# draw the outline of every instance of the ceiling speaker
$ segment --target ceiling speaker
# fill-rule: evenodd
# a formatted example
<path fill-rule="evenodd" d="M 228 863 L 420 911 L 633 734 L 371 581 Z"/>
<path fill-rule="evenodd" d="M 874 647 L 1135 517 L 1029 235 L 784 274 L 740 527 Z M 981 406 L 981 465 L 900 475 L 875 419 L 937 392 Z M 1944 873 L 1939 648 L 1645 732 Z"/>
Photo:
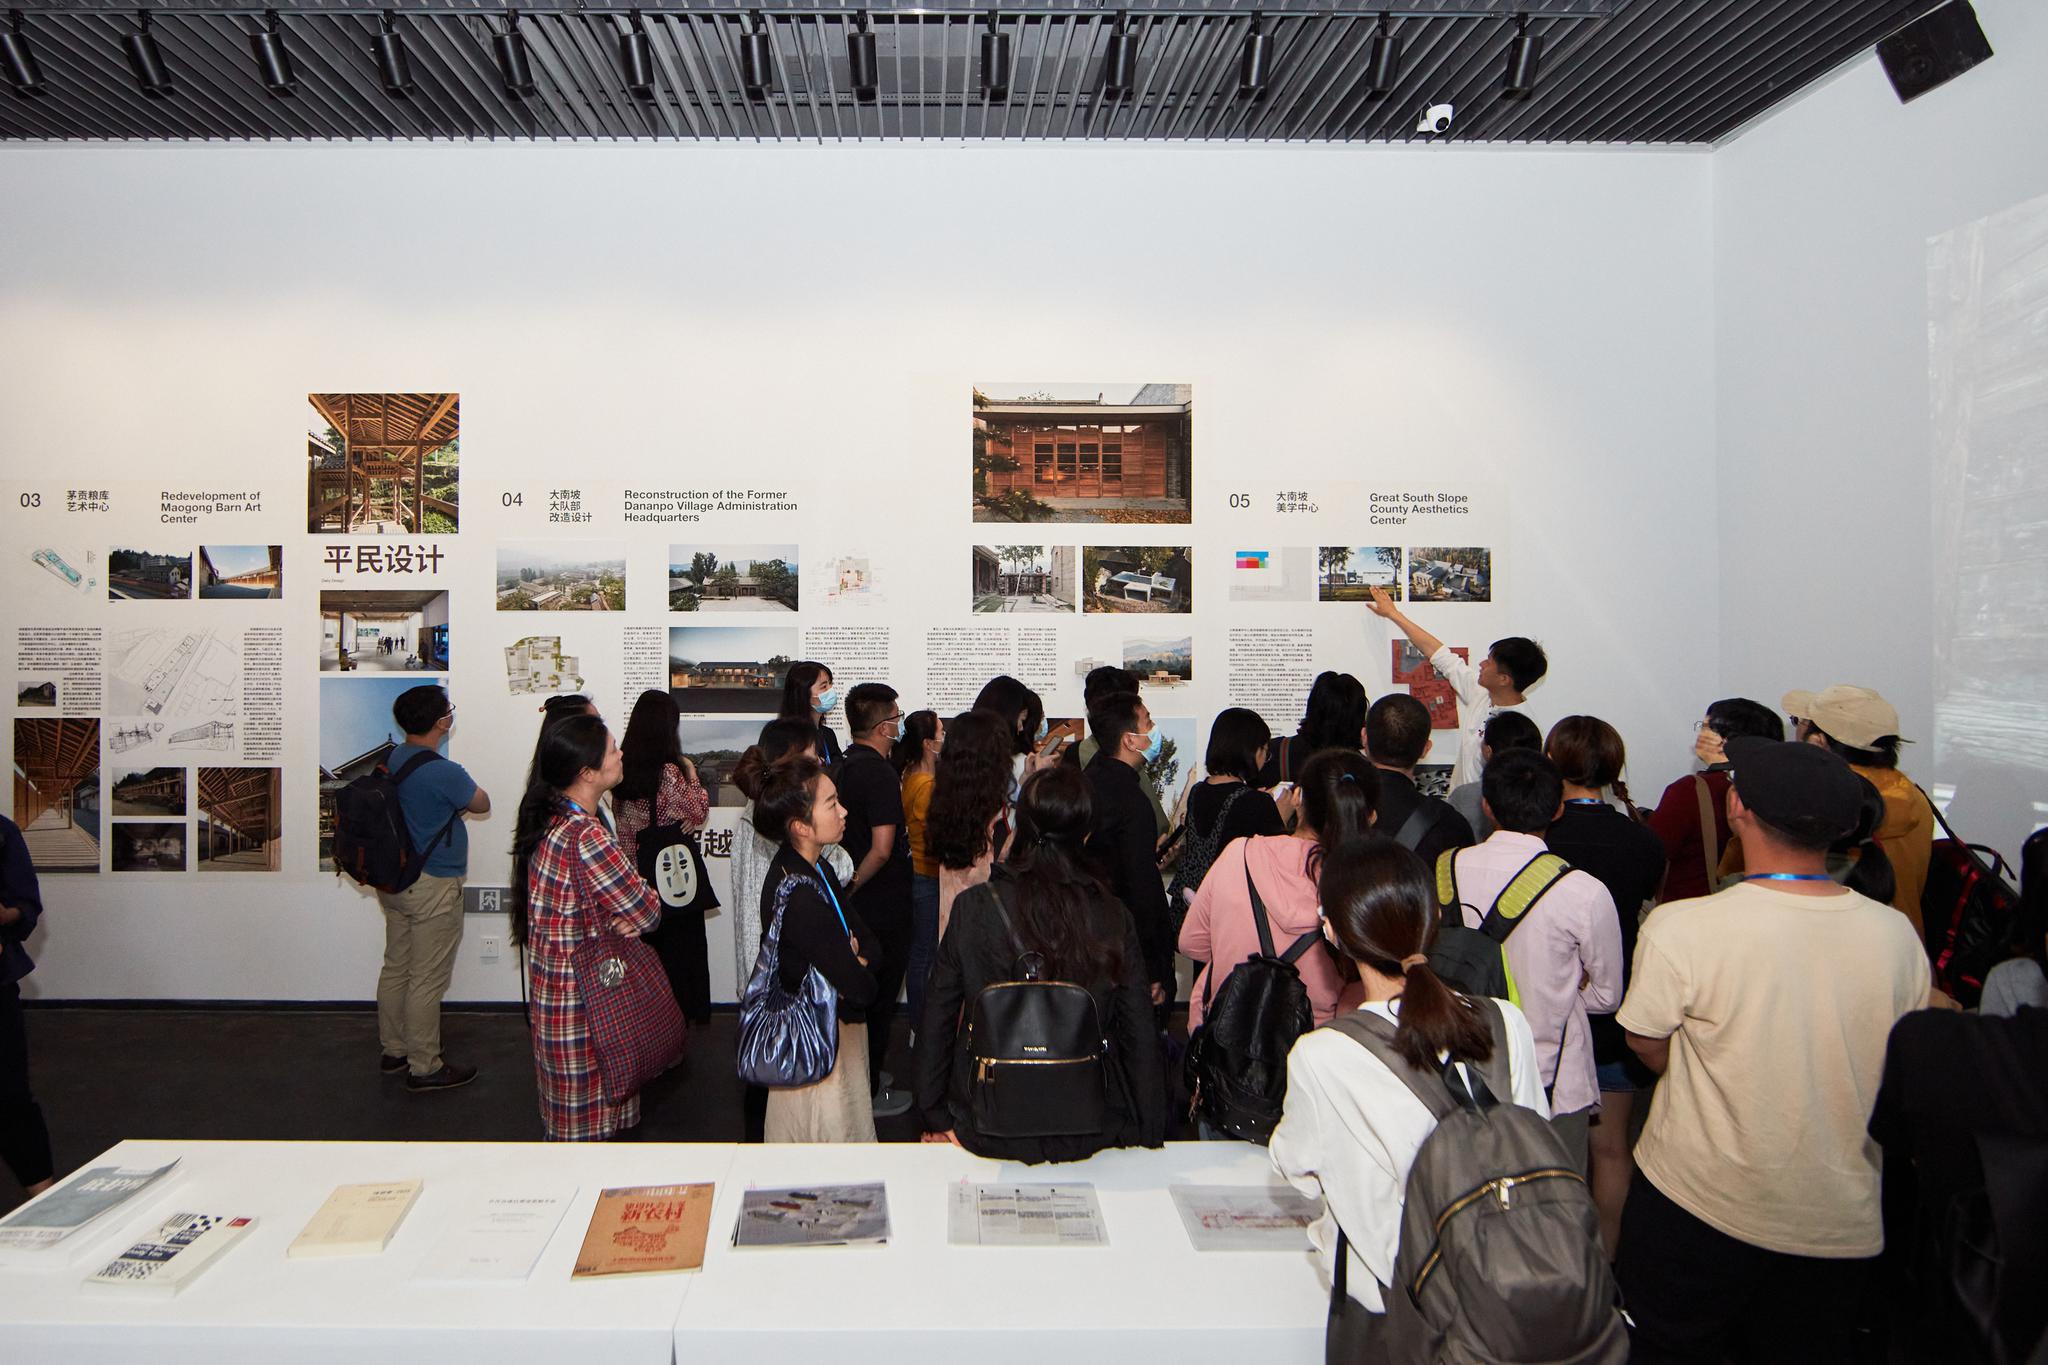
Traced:
<path fill-rule="evenodd" d="M 1878 43 L 1876 52 L 1901 102 L 1908 102 L 1947 82 L 1994 55 L 1969 0 L 1954 0 L 1905 26 Z"/>

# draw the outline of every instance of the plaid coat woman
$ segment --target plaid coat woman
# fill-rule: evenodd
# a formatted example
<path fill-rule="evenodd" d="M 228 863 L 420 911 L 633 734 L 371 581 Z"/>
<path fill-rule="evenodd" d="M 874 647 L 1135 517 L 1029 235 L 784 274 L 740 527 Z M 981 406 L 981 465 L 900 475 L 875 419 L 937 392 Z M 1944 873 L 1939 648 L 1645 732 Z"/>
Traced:
<path fill-rule="evenodd" d="M 640 1122 L 639 1095 L 614 1097 L 604 1095 L 573 973 L 572 955 L 579 941 L 593 933 L 595 917 L 610 917 L 616 931 L 638 937 L 660 923 L 660 903 L 597 820 L 575 806 L 565 806 L 535 851 L 529 869 L 527 950 L 532 1034 L 540 1105 L 546 1138 L 551 1141 L 603 1140 Z"/>

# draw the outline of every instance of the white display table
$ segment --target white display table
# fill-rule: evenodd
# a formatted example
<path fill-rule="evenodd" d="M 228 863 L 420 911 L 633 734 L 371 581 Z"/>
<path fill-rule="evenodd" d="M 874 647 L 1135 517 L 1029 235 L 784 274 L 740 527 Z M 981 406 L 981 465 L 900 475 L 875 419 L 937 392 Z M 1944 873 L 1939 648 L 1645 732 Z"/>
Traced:
<path fill-rule="evenodd" d="M 1309 1252 L 1194 1252 L 1167 1191 L 1169 1183 L 1273 1183 L 1264 1150 L 1216 1142 L 1107 1153 L 1084 1163 L 1030 1168 L 988 1161 L 942 1145 L 809 1146 L 130 1142 L 89 1163 L 143 1167 L 183 1158 L 177 1183 L 91 1234 L 93 1251 L 111 1256 L 173 1209 L 256 1215 L 261 1225 L 176 1299 L 133 1301 L 81 1285 L 97 1259 L 42 1273 L 0 1269 L 0 1338 L 8 1364 L 123 1360 L 217 1365 L 333 1362 L 337 1365 L 496 1365 L 587 1359 L 616 1364 L 902 1361 L 971 1352 L 976 1362 L 1128 1363 L 1134 1352 L 1176 1364 L 1320 1361 L 1326 1290 Z M 698 1273 L 574 1281 L 568 1276 L 600 1188 L 704 1181 L 718 1183 L 704 1270 Z M 414 1275 L 427 1252 L 480 1195 L 573 1188 L 577 1195 L 529 1280 L 503 1286 L 423 1284 Z M 1023 1249 L 948 1246 L 948 1187 L 963 1179 L 984 1183 L 1085 1182 L 1096 1186 L 1111 1244 L 1103 1248 Z M 887 1247 L 734 1251 L 729 1242 L 745 1187 L 886 1181 L 893 1234 Z M 381 1257 L 290 1261 L 284 1249 L 336 1185 L 412 1177 L 425 1180 L 422 1196 Z"/>

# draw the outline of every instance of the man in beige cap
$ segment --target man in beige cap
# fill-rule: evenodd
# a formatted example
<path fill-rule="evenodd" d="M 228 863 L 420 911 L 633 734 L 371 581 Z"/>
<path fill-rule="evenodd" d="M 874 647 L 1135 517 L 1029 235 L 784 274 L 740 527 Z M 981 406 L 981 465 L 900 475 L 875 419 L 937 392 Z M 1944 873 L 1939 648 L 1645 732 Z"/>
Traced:
<path fill-rule="evenodd" d="M 1897 887 L 1891 904 L 1909 918 L 1917 933 L 1922 931 L 1921 900 L 1927 878 L 1935 820 L 1927 800 L 1914 783 L 1898 770 L 1899 724 L 1897 710 L 1875 690 L 1840 683 L 1819 692 L 1795 691 L 1786 693 L 1780 704 L 1795 723 L 1795 738 L 1827 748 L 1844 758 L 1854 771 L 1872 784 L 1884 800 L 1885 814 L 1875 836 L 1892 863 Z"/>

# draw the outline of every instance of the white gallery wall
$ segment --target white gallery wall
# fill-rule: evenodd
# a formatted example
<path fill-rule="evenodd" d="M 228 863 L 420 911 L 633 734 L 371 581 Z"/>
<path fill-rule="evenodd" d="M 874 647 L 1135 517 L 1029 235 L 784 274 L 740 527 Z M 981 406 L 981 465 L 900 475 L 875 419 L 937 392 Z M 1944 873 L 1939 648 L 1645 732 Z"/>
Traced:
<path fill-rule="evenodd" d="M 1973 0 L 1995 58 L 1903 107 L 1873 56 L 1859 61 L 1719 148 L 1712 154 L 1722 680 L 1727 691 L 1775 702 L 1783 690 L 1849 682 L 1875 687 L 1898 705 L 1908 739 L 1902 766 L 1945 798 L 1968 837 L 2016 856 L 2021 839 L 2048 816 L 2048 499 L 2048 137 L 2048 7 L 2031 0 Z M 1973 290 L 1937 264 L 1989 229 L 1993 272 L 2001 244 L 2030 240 Z M 1975 348 L 1950 334 L 1958 309 L 1985 314 L 1988 345 Z M 1930 369 L 1940 361 L 1947 400 L 1977 414 L 1940 423 Z M 1936 479 L 1938 444 L 1955 474 L 1970 453 L 1971 488 Z M 1935 534 L 1941 514 L 1955 518 L 1946 552 Z M 1937 744 L 1937 697 L 1947 697 L 1942 743 Z M 1938 304 L 1929 297 L 1937 273 L 1950 283 Z M 1937 692 L 1937 651 L 1947 651 L 1946 678 Z"/>
<path fill-rule="evenodd" d="M 497 697 L 483 726 L 463 711 L 451 749 L 496 796 L 499 812 L 472 827 L 472 879 L 499 883 L 534 720 L 530 698 L 507 710 L 498 649 L 519 632 L 489 613 L 489 547 L 499 490 L 614 478 L 803 486 L 807 542 L 847 525 L 898 550 L 977 539 L 965 520 L 966 388 L 985 379 L 1193 382 L 1197 398 L 1194 539 L 1227 545 L 1231 490 L 1459 487 L 1485 499 L 1507 529 L 1494 606 L 1422 609 L 1438 631 L 1475 646 L 1514 630 L 1542 637 L 1557 662 L 1539 694 L 1546 715 L 1599 712 L 1632 738 L 1637 792 L 1652 794 L 1686 765 L 1691 723 L 1719 675 L 1710 160 L 1703 152 L 910 146 L 562 146 L 39 147 L 0 150 L 0 476 L 17 488 L 56 461 L 87 476 L 278 488 L 287 559 L 283 872 L 265 877 L 52 876 L 32 987 L 41 997 L 368 998 L 382 938 L 374 907 L 312 866 L 317 539 L 290 533 L 304 484 L 303 411 L 308 391 L 460 391 L 465 559 L 453 601 L 455 699 Z M 1329 605 L 1316 622 L 1317 665 L 1356 670 L 1375 696 L 1388 689 L 1388 631 L 1356 605 Z M 620 628 L 668 621 L 643 595 L 620 620 L 552 615 L 523 630 L 560 630 L 615 715 Z M 1223 706 L 1221 630 L 1261 620 L 1198 576 L 1197 647 L 1208 659 L 1187 715 Z M 485 920 L 473 916 L 453 998 L 513 999 L 512 960 L 478 961 Z M 898 572 L 896 664 L 938 614 Z M 730 925 L 713 918 L 714 993 L 731 998 Z M 636 591 L 670 538 L 633 537 Z M 1376 544 L 1362 505 L 1324 525 Z M 706 539 L 777 541 L 760 521 Z M 1067 673 L 1050 710 L 1078 709 L 1078 679 Z M 9 636 L 21 609 L 0 603 Z"/>

